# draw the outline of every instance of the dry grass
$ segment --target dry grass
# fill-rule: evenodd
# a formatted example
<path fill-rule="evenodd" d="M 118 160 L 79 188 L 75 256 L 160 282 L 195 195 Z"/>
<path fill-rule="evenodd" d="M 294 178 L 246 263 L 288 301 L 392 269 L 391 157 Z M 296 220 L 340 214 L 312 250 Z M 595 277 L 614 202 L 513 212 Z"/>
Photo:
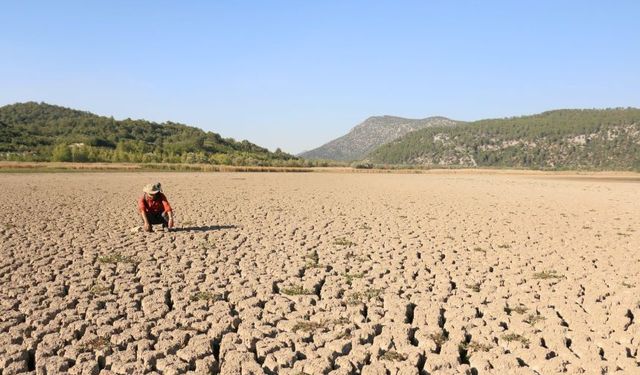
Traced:
<path fill-rule="evenodd" d="M 324 324 L 316 322 L 306 321 L 302 321 L 297 323 L 293 326 L 292 330 L 294 333 L 299 331 L 308 332 L 312 332 L 324 327 Z"/>
<path fill-rule="evenodd" d="M 106 337 L 97 337 L 89 341 L 84 345 L 81 347 L 85 350 L 91 351 L 93 352 L 102 350 L 110 347 L 111 346 L 110 339 Z"/>
<path fill-rule="evenodd" d="M 474 341 L 472 341 L 468 343 L 461 343 L 460 346 L 463 349 L 468 351 L 469 352 L 487 352 L 493 347 L 490 345 L 481 343 Z"/>
<path fill-rule="evenodd" d="M 553 270 L 550 270 L 546 271 L 542 271 L 534 274 L 533 277 L 535 279 L 539 279 L 543 280 L 550 279 L 559 279 L 564 277 L 564 276 L 557 273 L 557 271 Z"/>
<path fill-rule="evenodd" d="M 304 295 L 313 295 L 316 293 L 315 292 L 304 288 L 302 285 L 294 285 L 289 287 L 281 289 L 281 293 L 287 295 L 291 296 Z"/>
<path fill-rule="evenodd" d="M 390 361 L 395 361 L 399 362 L 407 360 L 407 356 L 405 355 L 392 350 L 389 350 L 382 354 L 380 357 L 381 360 Z"/>
<path fill-rule="evenodd" d="M 441 346 L 447 341 L 448 341 L 448 337 L 444 332 L 440 331 L 440 332 L 433 333 L 428 336 L 433 340 L 436 345 Z"/>
<path fill-rule="evenodd" d="M 339 237 L 335 239 L 334 240 L 333 244 L 337 246 L 347 247 L 351 247 L 356 245 L 355 243 L 343 237 Z"/>
<path fill-rule="evenodd" d="M 368 289 L 363 292 L 356 292 L 348 296 L 346 301 L 348 305 L 356 305 L 361 304 L 367 302 L 372 299 L 379 297 L 382 291 L 381 289 Z"/>
<path fill-rule="evenodd" d="M 533 326 L 537 323 L 546 320 L 546 318 L 542 316 L 534 314 L 529 314 L 523 321 L 528 324 L 532 326 Z"/>
<path fill-rule="evenodd" d="M 205 291 L 200 291 L 191 295 L 190 300 L 194 302 L 199 301 L 219 301 L 224 300 L 224 296 L 220 294 L 215 294 L 211 292 Z"/>
<path fill-rule="evenodd" d="M 353 280 L 355 279 L 359 279 L 364 277 L 364 273 L 356 273 L 352 274 L 346 273 L 342 275 L 346 278 L 346 281 L 348 285 L 352 285 Z"/>
<path fill-rule="evenodd" d="M 96 295 L 106 295 L 110 293 L 111 291 L 111 287 L 99 284 L 94 284 L 89 290 L 91 294 Z"/>
<path fill-rule="evenodd" d="M 481 288 L 480 289 L 481 284 L 479 283 L 475 283 L 473 284 L 465 284 L 465 286 L 466 288 L 471 290 L 475 292 L 480 292 Z"/>
<path fill-rule="evenodd" d="M 520 334 L 513 333 L 509 333 L 501 336 L 502 339 L 507 342 L 519 342 L 526 346 L 528 346 L 530 342 L 527 338 Z"/>

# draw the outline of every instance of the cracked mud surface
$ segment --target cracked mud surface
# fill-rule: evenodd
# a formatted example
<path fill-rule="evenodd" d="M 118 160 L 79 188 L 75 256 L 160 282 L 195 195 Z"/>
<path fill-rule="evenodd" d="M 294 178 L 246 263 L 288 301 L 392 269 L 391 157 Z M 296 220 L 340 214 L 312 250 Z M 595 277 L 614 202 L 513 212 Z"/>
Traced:
<path fill-rule="evenodd" d="M 201 373 L 246 374 L 371 374 L 640 373 L 640 232 L 640 191 L 638 183 L 592 180 L 575 181 L 506 175 L 254 174 L 163 173 L 159 174 L 97 173 L 0 175 L 0 203 L 4 216 L 0 223 L 0 375 L 30 372 L 86 374 Z M 179 230 L 174 232 L 132 233 L 131 228 L 140 225 L 134 205 L 144 184 L 160 180 L 176 213 Z"/>

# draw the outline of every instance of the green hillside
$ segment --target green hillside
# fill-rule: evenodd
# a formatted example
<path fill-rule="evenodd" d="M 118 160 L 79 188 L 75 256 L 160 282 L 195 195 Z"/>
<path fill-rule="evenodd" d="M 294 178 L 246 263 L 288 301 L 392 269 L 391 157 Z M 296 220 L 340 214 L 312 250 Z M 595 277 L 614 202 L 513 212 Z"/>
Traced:
<path fill-rule="evenodd" d="M 531 116 L 483 120 L 450 127 L 427 128 L 412 132 L 397 140 L 380 147 L 368 155 L 369 160 L 378 164 L 417 165 L 431 167 L 498 167 L 543 169 L 640 170 L 640 108 L 617 108 L 600 110 L 555 110 Z"/>
<path fill-rule="evenodd" d="M 0 107 L 0 158 L 6 160 L 51 161 L 104 162 L 137 162 L 204 163 L 246 165 L 283 165 L 295 163 L 297 158 L 279 151 L 273 152 L 246 141 L 239 142 L 229 138 L 223 138 L 218 134 L 174 122 L 158 123 L 142 120 L 116 120 L 90 113 L 42 103 L 29 102 Z"/>

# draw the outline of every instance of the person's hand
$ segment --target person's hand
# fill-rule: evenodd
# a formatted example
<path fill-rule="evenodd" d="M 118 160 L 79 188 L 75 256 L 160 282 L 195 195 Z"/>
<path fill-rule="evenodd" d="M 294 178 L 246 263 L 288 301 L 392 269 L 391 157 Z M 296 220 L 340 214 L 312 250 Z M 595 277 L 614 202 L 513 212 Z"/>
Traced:
<path fill-rule="evenodd" d="M 152 229 L 151 225 L 147 223 L 148 224 L 144 224 L 144 230 L 147 232 L 151 232 L 152 230 Z"/>
<path fill-rule="evenodd" d="M 173 218 L 170 218 L 168 222 L 168 226 L 169 228 L 173 228 L 174 226 L 174 222 Z"/>

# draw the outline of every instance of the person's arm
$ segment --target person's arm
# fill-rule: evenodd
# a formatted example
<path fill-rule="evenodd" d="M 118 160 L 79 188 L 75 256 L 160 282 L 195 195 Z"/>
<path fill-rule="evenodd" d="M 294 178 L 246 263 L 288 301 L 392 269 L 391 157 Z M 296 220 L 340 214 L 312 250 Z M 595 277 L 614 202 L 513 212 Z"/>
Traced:
<path fill-rule="evenodd" d="M 164 210 L 167 214 L 168 218 L 168 227 L 173 229 L 174 225 L 174 217 L 172 209 L 164 193 L 162 196 L 162 202 Z"/>
<path fill-rule="evenodd" d="M 148 221 L 148 219 L 146 213 L 144 209 L 140 209 L 139 212 L 144 222 L 143 227 L 145 231 L 149 231 L 151 230 L 151 226 Z"/>
<path fill-rule="evenodd" d="M 145 231 L 150 231 L 151 229 L 151 225 L 149 224 L 148 219 L 146 213 L 144 202 L 144 197 L 141 197 L 138 203 L 138 206 L 139 212 L 143 220 L 143 227 Z"/>
<path fill-rule="evenodd" d="M 169 211 L 167 211 L 168 219 L 168 226 L 169 228 L 173 228 L 174 226 L 174 220 L 173 211 L 171 210 Z"/>

